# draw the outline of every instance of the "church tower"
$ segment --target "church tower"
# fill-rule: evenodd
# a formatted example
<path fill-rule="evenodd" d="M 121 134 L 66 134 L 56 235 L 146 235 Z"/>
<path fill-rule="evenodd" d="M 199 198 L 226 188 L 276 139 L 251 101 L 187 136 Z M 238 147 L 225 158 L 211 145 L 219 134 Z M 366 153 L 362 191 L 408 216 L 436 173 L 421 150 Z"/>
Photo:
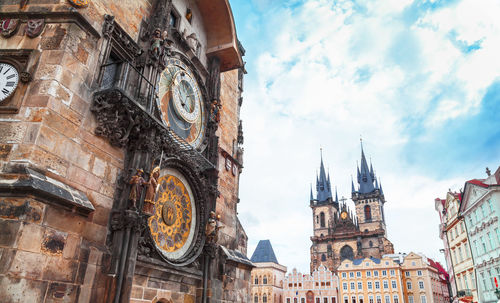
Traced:
<path fill-rule="evenodd" d="M 365 156 L 362 144 L 361 145 L 361 162 L 357 169 L 357 178 L 358 188 L 356 189 L 352 179 L 352 200 L 355 205 L 356 217 L 357 215 L 360 230 L 363 234 L 376 236 L 378 240 L 376 244 L 372 241 L 367 243 L 363 243 L 366 250 L 373 256 L 381 254 L 392 253 L 393 249 L 392 244 L 387 238 L 387 234 L 386 227 L 384 209 L 385 199 L 381 184 L 377 180 L 371 161 L 369 167 Z"/>
<path fill-rule="evenodd" d="M 316 177 L 316 197 L 314 197 L 312 187 L 310 194 L 310 206 L 312 210 L 313 227 L 312 244 L 310 250 L 311 261 L 310 266 L 311 273 L 321 265 L 325 266 L 330 270 L 336 272 L 339 265 L 345 259 L 353 260 L 368 257 L 380 258 L 385 254 L 393 253 L 393 245 L 387 238 L 383 206 L 385 202 L 383 191 L 376 178 L 372 165 L 368 166 L 363 149 L 361 149 L 361 168 L 358 167 L 357 176 L 358 186 L 357 190 L 352 180 L 352 199 L 356 210 L 351 211 L 346 203 L 346 199 L 342 197 L 339 202 L 337 191 L 336 189 L 334 199 L 331 187 L 330 175 L 326 173 L 322 156 L 319 173 Z"/>
<path fill-rule="evenodd" d="M 328 228 L 331 223 L 338 208 L 338 199 L 337 192 L 335 200 L 333 200 L 330 177 L 330 174 L 325 172 L 325 171 L 322 155 L 321 159 L 319 175 L 316 176 L 316 198 L 314 198 L 312 188 L 310 194 L 310 206 L 313 212 L 313 220 L 314 224 L 313 227 L 315 236 L 319 236 L 328 234 Z"/>

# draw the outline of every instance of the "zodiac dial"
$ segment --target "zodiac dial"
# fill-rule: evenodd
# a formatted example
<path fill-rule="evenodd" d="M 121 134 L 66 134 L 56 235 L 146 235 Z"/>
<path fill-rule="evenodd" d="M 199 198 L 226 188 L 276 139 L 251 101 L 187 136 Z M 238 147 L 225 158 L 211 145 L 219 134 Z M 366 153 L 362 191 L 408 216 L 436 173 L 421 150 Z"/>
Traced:
<path fill-rule="evenodd" d="M 188 182 L 179 171 L 172 169 L 163 169 L 158 180 L 158 189 L 154 200 L 155 209 L 153 215 L 149 218 L 148 223 L 152 238 L 159 252 L 166 258 L 174 261 L 183 257 L 188 251 L 194 237 L 196 222 L 196 210 L 194 198 Z"/>
<path fill-rule="evenodd" d="M 205 131 L 205 117 L 203 100 L 200 89 L 194 76 L 190 70 L 182 61 L 173 58 L 168 60 L 167 67 L 161 72 L 158 88 L 158 100 L 163 122 L 173 130 L 176 135 L 184 140 L 192 146 L 196 148 L 200 146 L 203 140 L 203 136 Z"/>

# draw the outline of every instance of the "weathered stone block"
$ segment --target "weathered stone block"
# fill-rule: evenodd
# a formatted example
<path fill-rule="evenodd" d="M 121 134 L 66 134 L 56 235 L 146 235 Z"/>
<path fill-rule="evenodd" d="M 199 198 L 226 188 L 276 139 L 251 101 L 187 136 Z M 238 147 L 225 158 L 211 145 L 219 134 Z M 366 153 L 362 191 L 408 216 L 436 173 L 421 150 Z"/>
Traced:
<path fill-rule="evenodd" d="M 69 234 L 66 240 L 66 244 L 63 250 L 63 257 L 65 258 L 72 259 L 76 259 L 78 258 L 79 248 L 81 241 L 81 237 L 77 235 L 71 234 Z"/>
<path fill-rule="evenodd" d="M 138 299 L 142 299 L 143 297 L 144 289 L 141 287 L 133 285 L 131 293 L 131 298 Z"/>
<path fill-rule="evenodd" d="M 57 256 L 62 256 L 63 250 L 66 243 L 67 233 L 48 228 L 45 232 L 43 240 L 41 246 L 41 251 L 47 254 Z"/>
<path fill-rule="evenodd" d="M 45 280 L 49 280 L 61 282 L 74 282 L 75 280 L 78 268 L 78 262 L 68 259 L 64 259 L 59 256 L 47 256 L 47 262 L 43 272 L 42 278 Z"/>
<path fill-rule="evenodd" d="M 79 286 L 70 284 L 62 283 L 51 283 L 48 288 L 46 297 L 45 298 L 45 303 L 51 303 L 55 302 L 59 303 L 66 302 L 70 303 L 71 302 L 76 302 L 76 298 L 78 291 Z"/>
<path fill-rule="evenodd" d="M 44 265 L 46 260 L 46 256 L 42 254 L 18 250 L 10 267 L 9 271 L 9 275 L 17 277 L 23 277 L 33 279 L 40 279 Z"/>
<path fill-rule="evenodd" d="M 9 269 L 15 257 L 16 251 L 15 249 L 4 248 L 0 248 L 0 274 L 5 274 Z"/>
<path fill-rule="evenodd" d="M 102 182 L 102 180 L 101 179 L 85 170 L 75 166 L 71 166 L 68 171 L 68 176 L 72 181 L 82 185 L 92 190 L 97 191 L 98 191 Z"/>
<path fill-rule="evenodd" d="M 70 214 L 65 210 L 56 208 L 48 205 L 44 222 L 47 225 L 56 229 L 63 230 L 69 232 L 81 234 L 85 225 L 86 219 L 78 215 Z"/>
<path fill-rule="evenodd" d="M 147 300 L 151 300 L 156 297 L 157 293 L 158 290 L 153 288 L 145 288 L 144 290 L 143 299 Z"/>
<path fill-rule="evenodd" d="M 17 246 L 19 250 L 24 250 L 32 252 L 40 252 L 41 244 L 45 229 L 44 227 L 37 224 L 23 222 L 22 227 Z"/>
<path fill-rule="evenodd" d="M 0 122 L 0 142 L 5 143 L 18 143 L 22 142 L 22 138 L 24 137 L 27 125 L 25 123 L 17 122 Z"/>
<path fill-rule="evenodd" d="M 14 277 L 2 276 L 0 279 L 0 298 L 2 298 L 2 303 L 13 303 L 36 302 L 43 302 L 47 287 L 47 282 L 43 281 L 35 280 L 30 280 L 15 278 Z"/>
<path fill-rule="evenodd" d="M 84 230 L 83 237 L 88 240 L 99 244 L 105 244 L 105 242 L 107 231 L 107 227 L 93 223 L 89 222 L 87 222 L 87 223 Z"/>
<path fill-rule="evenodd" d="M 10 247 L 16 247 L 16 242 L 19 230 L 21 225 L 19 221 L 15 221 L 5 220 L 1 219 L 3 220 L 0 220 L 0 245 Z"/>

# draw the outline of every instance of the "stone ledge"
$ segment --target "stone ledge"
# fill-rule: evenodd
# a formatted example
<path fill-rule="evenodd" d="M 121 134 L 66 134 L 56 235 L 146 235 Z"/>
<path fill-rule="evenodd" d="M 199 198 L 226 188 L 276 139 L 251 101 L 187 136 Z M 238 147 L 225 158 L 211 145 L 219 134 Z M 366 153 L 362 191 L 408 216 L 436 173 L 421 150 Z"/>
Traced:
<path fill-rule="evenodd" d="M 92 204 L 84 193 L 58 181 L 42 174 L 30 168 L 21 165 L 21 166 L 12 167 L 11 171 L 0 173 L 0 194 L 6 194 L 10 196 L 22 196 L 31 195 L 48 203 L 55 204 L 76 212 L 82 215 L 87 216 L 95 210 Z"/>
<path fill-rule="evenodd" d="M 222 250 L 226 256 L 227 260 L 237 263 L 247 266 L 254 268 L 256 266 L 241 252 L 237 250 L 232 250 L 225 247 L 224 246 L 220 246 Z"/>
<path fill-rule="evenodd" d="M 0 12 L 0 19 L 6 19 L 10 18 L 15 19 L 19 19 L 23 22 L 25 22 L 29 19 L 34 19 L 41 18 L 45 19 L 46 24 L 53 23 L 73 23 L 80 27 L 80 28 L 93 36 L 98 39 L 101 37 L 100 33 L 95 29 L 85 17 L 73 8 L 69 8 L 68 11 L 57 11 L 49 12 L 39 11 L 27 12 L 23 11 L 13 12 Z"/>

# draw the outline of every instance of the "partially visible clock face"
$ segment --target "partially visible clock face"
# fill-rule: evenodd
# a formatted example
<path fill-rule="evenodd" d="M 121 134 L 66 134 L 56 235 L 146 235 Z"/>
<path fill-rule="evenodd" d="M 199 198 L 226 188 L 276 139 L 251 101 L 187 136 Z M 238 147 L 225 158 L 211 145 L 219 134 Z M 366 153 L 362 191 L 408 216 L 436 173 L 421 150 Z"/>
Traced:
<path fill-rule="evenodd" d="M 171 169 L 163 169 L 158 180 L 158 188 L 154 202 L 155 209 L 153 215 L 149 218 L 148 223 L 152 238 L 159 252 L 166 258 L 170 260 L 175 261 L 181 258 L 187 254 L 195 236 L 196 216 L 197 212 L 195 204 L 194 197 L 188 182 L 179 171 Z"/>
<path fill-rule="evenodd" d="M 19 73 L 15 67 L 7 63 L 0 63 L 0 103 L 6 99 L 13 94 L 18 85 L 19 77 Z"/>
<path fill-rule="evenodd" d="M 163 122 L 173 130 L 175 134 L 195 148 L 200 146 L 203 140 L 203 136 L 205 131 L 205 119 L 203 99 L 198 85 L 194 76 L 188 67 L 181 61 L 177 59 L 169 59 L 166 67 L 161 74 L 158 87 L 158 100 Z"/>
<path fill-rule="evenodd" d="M 347 217 L 347 211 L 346 213 L 345 211 L 341 213 L 341 218 L 345 220 Z"/>

